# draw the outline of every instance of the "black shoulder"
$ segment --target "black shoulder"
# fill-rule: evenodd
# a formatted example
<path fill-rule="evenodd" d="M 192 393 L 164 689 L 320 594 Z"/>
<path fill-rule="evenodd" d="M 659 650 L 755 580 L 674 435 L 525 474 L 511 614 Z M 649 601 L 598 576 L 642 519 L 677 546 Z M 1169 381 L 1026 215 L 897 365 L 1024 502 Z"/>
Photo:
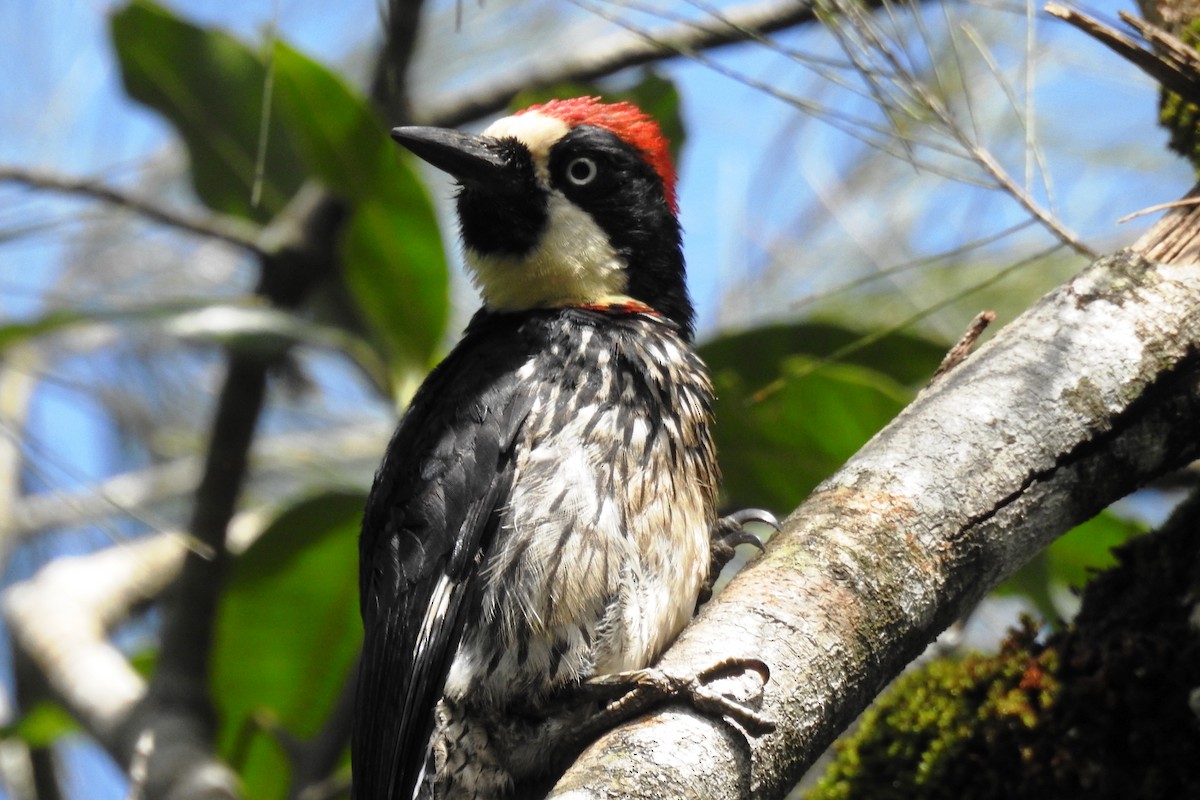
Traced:
<path fill-rule="evenodd" d="M 360 603 L 365 630 L 353 740 L 354 797 L 364 800 L 409 799 L 422 768 L 436 704 L 463 628 L 462 610 L 470 604 L 478 555 L 497 529 L 498 512 L 512 485 L 513 443 L 532 402 L 532 394 L 524 389 L 519 371 L 539 345 L 537 331 L 506 315 L 479 315 L 461 342 L 427 379 L 413 399 L 389 445 L 367 503 L 360 540 Z"/>

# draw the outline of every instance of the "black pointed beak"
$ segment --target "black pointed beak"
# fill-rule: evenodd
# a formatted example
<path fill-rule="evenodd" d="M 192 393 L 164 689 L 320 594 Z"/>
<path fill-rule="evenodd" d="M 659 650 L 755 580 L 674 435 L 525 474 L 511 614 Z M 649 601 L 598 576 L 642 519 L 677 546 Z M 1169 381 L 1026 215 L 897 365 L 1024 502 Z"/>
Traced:
<path fill-rule="evenodd" d="M 417 126 L 395 127 L 391 134 L 394 140 L 428 163 L 448 173 L 462 183 L 475 183 L 493 186 L 511 179 L 510 159 L 506 158 L 502 141 L 494 138 L 467 134 L 451 129 Z"/>

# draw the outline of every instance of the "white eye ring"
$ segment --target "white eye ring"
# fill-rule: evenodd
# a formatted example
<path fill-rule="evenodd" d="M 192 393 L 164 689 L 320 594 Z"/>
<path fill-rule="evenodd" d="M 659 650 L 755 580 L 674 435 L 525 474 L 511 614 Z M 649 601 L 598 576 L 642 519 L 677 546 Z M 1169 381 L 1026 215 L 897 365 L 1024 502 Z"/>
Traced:
<path fill-rule="evenodd" d="M 580 157 L 571 161 L 566 168 L 566 179 L 575 186 L 585 186 L 591 183 L 598 175 L 598 166 L 592 158 Z"/>

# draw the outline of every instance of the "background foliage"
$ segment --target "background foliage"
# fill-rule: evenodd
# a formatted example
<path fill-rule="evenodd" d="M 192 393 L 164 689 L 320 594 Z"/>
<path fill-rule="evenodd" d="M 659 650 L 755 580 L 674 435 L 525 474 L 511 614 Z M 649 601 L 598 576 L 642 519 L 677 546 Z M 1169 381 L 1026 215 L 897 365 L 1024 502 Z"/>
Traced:
<path fill-rule="evenodd" d="M 9 584 L 56 558 L 183 526 L 225 353 L 251 353 L 271 359 L 270 405 L 260 424 L 241 506 L 269 517 L 237 552 L 221 596 L 212 665 L 220 754 L 239 772 L 249 798 L 295 794 L 292 773 L 336 710 L 358 643 L 355 539 L 363 496 L 397 410 L 453 340 L 475 301 L 458 271 L 442 179 L 421 172 L 385 135 L 393 120 L 365 91 L 369 12 L 328 24 L 335 11 L 296 3 L 274 10 L 133 1 L 107 9 L 109 48 L 98 60 L 132 100 L 114 113 L 156 130 L 134 156 L 91 142 L 97 161 L 62 160 L 54 169 L 113 185 L 183 218 L 215 221 L 231 238 L 207 236 L 111 206 L 3 171 L 0 222 L 0 391 L 6 465 L 0 513 Z M 1005 320 L 1084 261 L 1085 250 L 1110 247 L 1113 217 L 1177 194 L 1188 170 L 1152 153 L 1154 94 L 1070 33 L 1031 18 L 1026 7 L 891 6 L 868 25 L 844 23 L 846 8 L 826 8 L 827 24 L 605 78 L 598 84 L 561 83 L 519 94 L 512 105 L 583 92 L 633 98 L 666 123 L 681 158 L 689 260 L 702 321 L 702 353 L 714 373 L 725 506 L 789 510 L 911 400 L 977 310 L 995 308 Z M 571 44 L 651 25 L 684 12 L 610 4 L 496 3 L 460 8 L 446 1 L 427 8 L 411 88 L 414 108 L 431 108 L 468 82 L 485 83 L 499 64 L 516 75 L 569 54 Z M 1108 560 L 1107 549 L 1142 529 L 1127 507 L 1062 538 L 1002 591 L 1054 619 L 1064 612 L 1062 591 Z M 287 237 L 323 190 L 344 204 L 336 246 L 340 266 L 295 307 L 270 307 L 259 292 Z M 102 762 L 75 749 L 81 735 L 36 690 L 10 679 L 7 741 L 57 752 L 68 795 L 115 797 L 123 790 Z M 114 634 L 119 645 L 153 665 L 157 617 L 136 614 Z M 0 163 L 38 166 L 50 159 L 33 144 L 49 113 L 36 124 L 22 123 L 22 146 L 0 146 Z M 18 107 L 35 106 L 17 85 L 0 105 L 8 131 Z M 11 60 L 22 58 L 17 25 L 4 25 Z M 695 21 L 722 13 L 697 2 L 683 15 Z M 1153 519 L 1161 510 L 1153 499 L 1134 509 Z"/>

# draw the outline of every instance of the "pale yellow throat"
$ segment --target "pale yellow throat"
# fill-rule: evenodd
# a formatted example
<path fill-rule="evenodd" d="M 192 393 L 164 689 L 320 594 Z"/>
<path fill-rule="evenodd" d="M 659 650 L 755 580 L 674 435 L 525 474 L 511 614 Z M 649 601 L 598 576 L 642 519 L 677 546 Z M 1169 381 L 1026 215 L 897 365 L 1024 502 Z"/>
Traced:
<path fill-rule="evenodd" d="M 627 289 L 626 265 L 610 244 L 607 236 L 591 216 L 557 192 L 552 192 L 549 199 L 547 225 L 537 246 L 530 252 L 519 256 L 479 253 L 467 248 L 466 261 L 486 304 L 497 311 L 515 311 L 533 308 L 594 304 L 625 296 Z"/>

